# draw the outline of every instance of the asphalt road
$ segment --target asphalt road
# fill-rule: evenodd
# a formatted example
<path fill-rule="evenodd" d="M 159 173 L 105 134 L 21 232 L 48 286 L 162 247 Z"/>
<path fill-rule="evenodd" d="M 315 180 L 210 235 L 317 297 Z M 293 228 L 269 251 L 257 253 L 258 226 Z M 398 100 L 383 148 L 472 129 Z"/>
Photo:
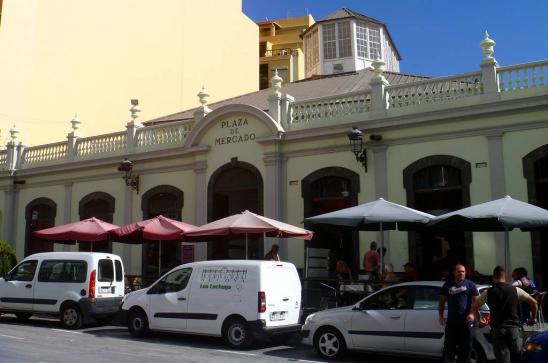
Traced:
<path fill-rule="evenodd" d="M 0 363 L 84 363 L 119 362 L 123 363 L 206 362 L 307 362 L 324 362 L 312 348 L 300 345 L 297 341 L 292 345 L 278 345 L 268 342 L 260 342 L 251 349 L 243 351 L 235 351 L 225 346 L 222 339 L 187 335 L 162 333 L 143 339 L 132 338 L 125 327 L 112 326 L 89 327 L 77 331 L 63 330 L 57 320 L 32 317 L 28 322 L 20 323 L 9 315 L 1 315 L 0 320 Z M 345 359 L 337 362 L 387 363 L 392 362 L 414 363 L 423 362 L 425 360 L 412 360 L 393 357 L 381 357 L 351 352 Z"/>

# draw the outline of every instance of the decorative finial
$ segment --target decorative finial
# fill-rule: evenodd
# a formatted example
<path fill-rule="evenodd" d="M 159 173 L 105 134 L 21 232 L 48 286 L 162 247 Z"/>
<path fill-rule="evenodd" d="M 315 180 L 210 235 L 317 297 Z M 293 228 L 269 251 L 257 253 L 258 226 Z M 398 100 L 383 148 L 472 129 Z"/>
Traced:
<path fill-rule="evenodd" d="M 14 124 L 12 128 L 9 130 L 11 139 L 11 143 L 14 144 L 18 136 L 19 132 Z"/>
<path fill-rule="evenodd" d="M 202 106 L 202 108 L 206 108 L 208 101 L 208 99 L 210 95 L 204 85 L 203 85 L 200 91 L 197 95 L 199 97 L 199 101 Z"/>
<path fill-rule="evenodd" d="M 495 41 L 489 38 L 489 34 L 486 30 L 485 33 L 485 37 L 480 44 L 482 51 L 484 54 L 484 59 L 493 59 L 492 55 L 494 52 L 494 47 L 496 43 Z"/>
<path fill-rule="evenodd" d="M 283 80 L 284 79 L 280 77 L 278 73 L 278 71 L 276 68 L 274 75 L 271 79 L 272 86 L 274 90 L 275 93 L 279 93 L 280 90 L 282 86 Z"/>
<path fill-rule="evenodd" d="M 137 118 L 139 117 L 138 114 L 142 110 L 138 107 L 139 101 L 138 103 L 138 99 L 132 99 L 131 102 L 131 107 L 129 110 L 131 114 L 132 122 L 135 123 Z"/>
<path fill-rule="evenodd" d="M 378 56 L 371 64 L 373 68 L 377 78 L 380 77 L 382 77 L 385 70 L 385 62 Z"/>
<path fill-rule="evenodd" d="M 72 126 L 73 132 L 76 133 L 80 126 L 81 122 L 81 121 L 78 117 L 76 113 L 75 114 L 72 120 L 70 121 Z"/>

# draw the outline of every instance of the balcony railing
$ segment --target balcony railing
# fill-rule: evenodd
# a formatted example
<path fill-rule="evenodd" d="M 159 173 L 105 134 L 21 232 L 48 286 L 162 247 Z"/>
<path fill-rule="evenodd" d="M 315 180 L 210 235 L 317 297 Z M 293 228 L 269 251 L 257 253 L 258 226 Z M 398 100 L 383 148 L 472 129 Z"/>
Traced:
<path fill-rule="evenodd" d="M 404 84 L 386 87 L 387 97 L 390 108 L 398 108 L 421 104 L 445 102 L 467 97 L 478 95 L 483 92 L 482 85 L 482 75 L 480 71 L 456 76 L 431 79 Z"/>
<path fill-rule="evenodd" d="M 303 124 L 309 124 L 320 120 L 339 119 L 349 115 L 365 113 L 370 111 L 371 96 L 369 92 L 360 92 L 334 97 L 319 98 L 314 100 L 309 100 L 305 102 L 296 102 L 291 105 L 292 120 L 291 121 L 292 125 Z"/>
<path fill-rule="evenodd" d="M 142 128 L 138 129 L 136 134 L 137 140 L 137 148 L 145 148 L 150 146 L 176 144 L 182 146 L 191 130 L 192 130 L 193 122 L 179 122 Z"/>
<path fill-rule="evenodd" d="M 21 165 L 37 164 L 39 163 L 50 162 L 58 160 L 62 160 L 66 159 L 67 153 L 68 144 L 65 140 L 64 142 L 60 142 L 42 145 L 34 146 L 29 147 L 25 148 L 22 154 L 22 160 Z"/>
<path fill-rule="evenodd" d="M 454 76 L 420 80 L 403 84 L 383 87 L 381 83 L 372 84 L 371 90 L 362 91 L 295 102 L 290 98 L 285 98 L 278 104 L 280 120 L 276 120 L 287 130 L 299 130 L 343 124 L 361 123 L 381 118 L 415 114 L 436 110 L 449 110 L 475 104 L 479 105 L 485 102 L 494 102 L 548 94 L 548 60 L 499 68 L 483 67 L 481 72 L 473 72 Z M 106 156 L 123 155 L 151 150 L 166 150 L 176 147 L 183 147 L 193 128 L 194 120 L 190 120 L 132 129 L 125 131 L 83 138 L 77 138 L 72 145 L 70 140 L 44 145 L 25 147 L 21 144 L 9 143 L 5 150 L 0 150 L 0 170 L 5 171 L 9 168 L 28 168 L 88 159 L 99 159 Z"/>
<path fill-rule="evenodd" d="M 282 49 L 266 50 L 264 54 L 261 56 L 266 57 L 288 56 L 290 55 L 298 55 L 298 49 L 284 48 Z"/>
<path fill-rule="evenodd" d="M 126 149 L 127 146 L 126 141 L 126 132 L 117 132 L 113 133 L 78 139 L 75 146 L 75 156 L 78 158 L 88 157 L 94 155 L 111 153 Z"/>
<path fill-rule="evenodd" d="M 499 68 L 497 71 L 499 86 L 501 92 L 505 92 L 522 89 L 535 88 L 548 85 L 548 61 L 541 61 L 526 64 L 522 64 Z"/>

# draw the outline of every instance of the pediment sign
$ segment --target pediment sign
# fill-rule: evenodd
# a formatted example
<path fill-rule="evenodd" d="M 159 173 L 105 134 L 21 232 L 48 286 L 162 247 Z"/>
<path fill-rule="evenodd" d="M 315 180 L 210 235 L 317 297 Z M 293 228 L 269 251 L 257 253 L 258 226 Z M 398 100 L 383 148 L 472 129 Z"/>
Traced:
<path fill-rule="evenodd" d="M 202 143 L 208 144 L 212 147 L 219 148 L 225 147 L 231 145 L 241 145 L 243 146 L 247 143 L 254 143 L 256 139 L 267 136 L 272 134 L 271 130 L 261 121 L 254 117 L 247 114 L 237 114 L 221 118 L 210 127 L 202 139 Z"/>

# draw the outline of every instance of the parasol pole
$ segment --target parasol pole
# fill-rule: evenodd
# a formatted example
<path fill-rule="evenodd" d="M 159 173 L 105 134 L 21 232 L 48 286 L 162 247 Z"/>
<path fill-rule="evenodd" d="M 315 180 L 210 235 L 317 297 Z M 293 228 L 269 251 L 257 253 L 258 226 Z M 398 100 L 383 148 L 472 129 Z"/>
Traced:
<path fill-rule="evenodd" d="M 248 233 L 245 233 L 245 255 L 247 261 L 248 259 Z"/>
<path fill-rule="evenodd" d="M 380 222 L 380 263 L 380 267 L 379 276 L 382 277 L 384 267 L 383 262 L 383 257 L 384 239 L 383 224 L 384 223 Z"/>
<path fill-rule="evenodd" d="M 508 271 L 509 271 L 510 267 L 509 248 L 510 248 L 509 237 L 509 232 L 508 227 L 505 226 L 504 243 L 504 255 L 505 261 L 504 259 L 505 265 L 505 270 Z"/>
<path fill-rule="evenodd" d="M 159 240 L 159 255 L 158 260 L 159 268 L 158 266 L 159 278 L 161 275 L 161 258 L 162 246 L 162 242 L 163 241 Z"/>

